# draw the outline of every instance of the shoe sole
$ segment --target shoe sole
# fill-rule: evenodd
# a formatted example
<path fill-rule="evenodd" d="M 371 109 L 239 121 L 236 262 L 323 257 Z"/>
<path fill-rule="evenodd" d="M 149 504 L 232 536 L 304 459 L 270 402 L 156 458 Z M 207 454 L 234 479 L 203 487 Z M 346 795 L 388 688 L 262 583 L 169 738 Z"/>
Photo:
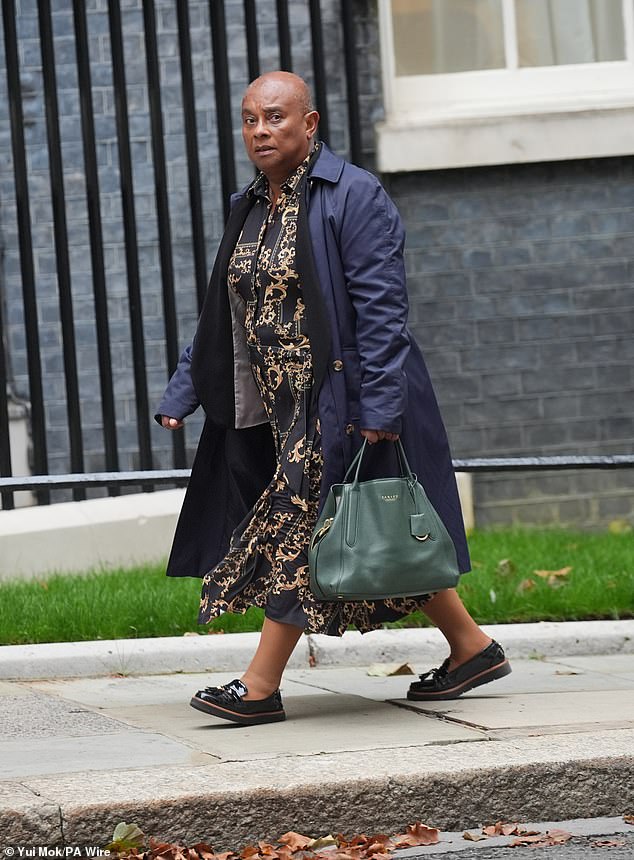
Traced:
<path fill-rule="evenodd" d="M 190 700 L 190 706 L 206 714 L 228 720 L 241 725 L 253 725 L 270 723 L 284 721 L 286 717 L 284 710 L 271 711 L 249 714 L 245 714 L 229 710 L 217 705 L 210 704 L 195 696 Z"/>
<path fill-rule="evenodd" d="M 407 695 L 407 699 L 413 701 L 421 701 L 450 700 L 458 698 L 464 693 L 479 686 L 483 685 L 508 675 L 513 671 L 507 659 L 505 661 L 479 673 L 467 679 L 462 683 L 436 693 L 432 692 L 424 692 L 408 691 Z"/>

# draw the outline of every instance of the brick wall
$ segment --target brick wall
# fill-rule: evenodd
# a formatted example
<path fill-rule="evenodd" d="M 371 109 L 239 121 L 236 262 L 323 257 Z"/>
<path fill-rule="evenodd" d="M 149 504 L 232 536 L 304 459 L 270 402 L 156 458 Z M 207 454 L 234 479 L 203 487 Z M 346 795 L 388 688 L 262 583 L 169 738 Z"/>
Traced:
<path fill-rule="evenodd" d="M 386 182 L 404 217 L 408 232 L 406 253 L 413 329 L 426 354 L 450 434 L 454 456 L 622 453 L 631 452 L 634 432 L 634 157 L 397 175 Z M 619 473 L 558 473 L 476 478 L 476 502 L 478 523 L 523 521 L 585 524 L 634 516 L 634 471 Z"/>

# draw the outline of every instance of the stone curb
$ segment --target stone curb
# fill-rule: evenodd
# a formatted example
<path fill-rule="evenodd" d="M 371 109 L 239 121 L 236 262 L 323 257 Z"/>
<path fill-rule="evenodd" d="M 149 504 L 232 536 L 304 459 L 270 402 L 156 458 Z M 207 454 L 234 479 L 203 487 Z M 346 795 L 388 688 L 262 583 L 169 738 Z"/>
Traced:
<path fill-rule="evenodd" d="M 571 737 L 566 740 L 533 738 L 518 746 L 517 739 L 493 745 L 469 742 L 445 747 L 395 749 L 258 761 L 255 768 L 252 762 L 217 762 L 210 766 L 165 768 L 159 774 L 145 769 L 94 774 L 89 772 L 23 779 L 0 787 L 0 829 L 6 845 L 105 845 L 119 821 L 136 822 L 146 834 L 186 845 L 202 839 L 220 850 L 276 838 L 290 828 L 312 835 L 347 832 L 352 824 L 357 832 L 399 833 L 406 823 L 421 820 L 446 832 L 498 821 L 537 821 L 549 818 L 555 808 L 563 819 L 624 815 L 634 771 L 634 757 L 616 751 L 618 747 L 632 741 L 632 731 Z M 598 758 L 591 752 L 595 746 L 611 752 Z"/>
<path fill-rule="evenodd" d="M 192 636 L 7 646 L 0 647 L 0 680 L 20 679 L 24 680 L 118 675 L 167 674 L 178 672 L 211 672 L 241 670 L 248 663 L 257 645 L 259 633 L 237 633 L 221 635 Z M 439 662 L 446 656 L 446 643 L 439 631 L 434 629 L 376 630 L 363 636 L 351 630 L 341 638 L 318 635 L 303 636 L 289 663 L 289 668 L 303 668 L 311 664 L 319 666 L 361 666 L 379 662 L 407 662 L 425 667 Z M 617 621 L 551 622 L 484 626 L 484 631 L 502 643 L 510 659 L 634 653 L 634 620 Z"/>

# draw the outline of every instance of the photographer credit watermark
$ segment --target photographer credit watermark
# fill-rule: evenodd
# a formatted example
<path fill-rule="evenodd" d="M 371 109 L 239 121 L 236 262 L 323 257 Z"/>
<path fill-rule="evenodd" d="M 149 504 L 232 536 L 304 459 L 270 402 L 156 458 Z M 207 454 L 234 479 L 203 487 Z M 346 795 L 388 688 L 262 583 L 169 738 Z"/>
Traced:
<path fill-rule="evenodd" d="M 111 856 L 111 851 L 98 846 L 70 845 L 59 847 L 24 845 L 8 845 L 0 848 L 0 857 L 16 860 L 36 858 L 76 858 L 107 857 Z"/>

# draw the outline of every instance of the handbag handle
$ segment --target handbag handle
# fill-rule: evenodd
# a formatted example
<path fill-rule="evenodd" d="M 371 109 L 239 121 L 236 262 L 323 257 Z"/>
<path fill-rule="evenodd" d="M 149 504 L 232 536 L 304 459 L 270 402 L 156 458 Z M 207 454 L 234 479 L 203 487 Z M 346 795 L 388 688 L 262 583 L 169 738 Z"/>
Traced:
<path fill-rule="evenodd" d="M 359 477 L 362 461 L 368 445 L 368 440 L 364 438 L 364 442 L 352 461 L 344 477 L 343 483 L 351 483 L 356 486 L 359 482 Z M 400 476 L 413 481 L 415 479 L 408 462 L 400 437 L 395 441 L 397 458 L 399 462 Z M 354 471 L 354 477 L 350 480 Z"/>

